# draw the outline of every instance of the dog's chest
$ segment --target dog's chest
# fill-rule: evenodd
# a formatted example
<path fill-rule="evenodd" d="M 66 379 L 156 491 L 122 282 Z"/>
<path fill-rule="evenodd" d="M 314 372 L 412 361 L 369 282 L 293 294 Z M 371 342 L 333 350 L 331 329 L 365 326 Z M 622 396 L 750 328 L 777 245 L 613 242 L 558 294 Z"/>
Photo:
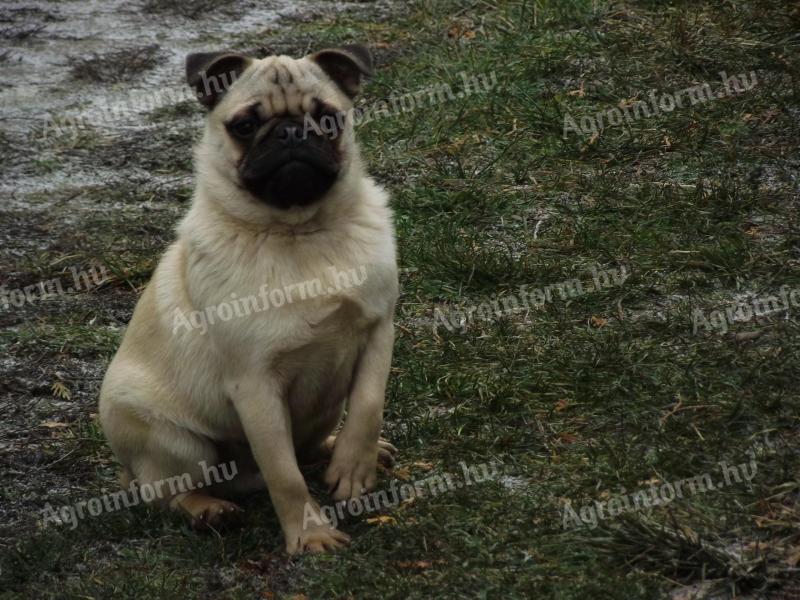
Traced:
<path fill-rule="evenodd" d="M 243 269 L 229 269 L 224 277 L 214 281 L 208 278 L 198 281 L 193 295 L 204 299 L 192 302 L 203 307 L 206 313 L 216 313 L 216 323 L 208 328 L 220 347 L 234 356 L 245 352 L 250 358 L 259 355 L 271 361 L 300 349 L 307 349 L 312 356 L 316 348 L 326 349 L 332 345 L 353 344 L 378 320 L 390 316 L 396 295 L 396 273 L 393 265 L 339 263 L 335 266 L 295 268 L 291 265 L 247 271 Z"/>
<path fill-rule="evenodd" d="M 276 312 L 273 319 L 265 323 L 264 335 L 271 340 L 273 347 L 282 354 L 298 351 L 310 361 L 313 356 L 337 354 L 339 349 L 361 346 L 369 329 L 379 320 L 390 315 L 394 300 L 391 291 L 392 285 L 385 280 L 390 276 L 385 269 L 361 266 L 339 271 L 340 275 L 349 271 L 350 278 L 333 276 L 314 286 L 318 293 L 307 293 L 305 298 L 297 301 L 283 313 Z"/>
<path fill-rule="evenodd" d="M 341 230 L 318 236 L 288 240 L 277 237 L 270 239 L 242 235 L 220 236 L 214 244 L 190 246 L 186 261 L 188 290 L 192 306 L 206 310 L 223 309 L 231 319 L 220 319 L 208 329 L 227 364 L 271 365 L 299 351 L 309 365 L 335 348 L 358 346 L 372 325 L 381 319 L 390 318 L 397 295 L 397 276 L 391 230 L 387 223 L 385 230 Z"/>

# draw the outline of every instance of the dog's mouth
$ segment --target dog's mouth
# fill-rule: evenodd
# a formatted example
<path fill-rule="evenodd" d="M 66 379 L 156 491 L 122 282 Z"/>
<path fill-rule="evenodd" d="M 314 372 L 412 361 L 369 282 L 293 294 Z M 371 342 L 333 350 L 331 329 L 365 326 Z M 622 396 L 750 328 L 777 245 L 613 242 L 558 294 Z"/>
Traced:
<path fill-rule="evenodd" d="M 260 199 L 279 208 L 287 209 L 296 206 L 307 206 L 321 199 L 336 181 L 339 173 L 339 164 L 331 157 L 321 152 L 314 152 L 307 148 L 301 149 L 289 149 L 249 161 L 242 173 L 243 186 Z"/>
<path fill-rule="evenodd" d="M 336 175 L 340 166 L 329 156 L 320 151 L 315 151 L 310 148 L 303 148 L 301 149 L 291 149 L 274 153 L 261 163 L 260 178 L 265 179 L 273 176 L 285 168 L 299 165 L 303 165 L 310 170 L 330 175 Z"/>

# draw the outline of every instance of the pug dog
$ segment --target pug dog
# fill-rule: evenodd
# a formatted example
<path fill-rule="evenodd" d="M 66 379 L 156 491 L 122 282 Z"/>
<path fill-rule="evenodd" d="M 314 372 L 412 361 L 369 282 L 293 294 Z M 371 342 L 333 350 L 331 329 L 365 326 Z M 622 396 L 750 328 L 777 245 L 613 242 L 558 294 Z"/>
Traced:
<path fill-rule="evenodd" d="M 367 48 L 356 45 L 328 49 L 297 59 L 279 55 L 258 59 L 228 52 L 192 54 L 186 60 L 186 77 L 208 112 L 203 136 L 195 152 L 196 185 L 190 209 L 177 227 L 177 239 L 168 247 L 137 305 L 119 349 L 108 368 L 101 390 L 99 413 L 102 428 L 122 468 L 122 485 L 153 485 L 179 476 L 191 481 L 190 489 L 168 493 L 159 502 L 187 513 L 194 522 L 215 525 L 238 506 L 221 496 L 266 487 L 282 528 L 288 553 L 326 551 L 348 543 L 349 537 L 329 524 L 310 495 L 299 466 L 303 461 L 330 460 L 323 477 L 337 501 L 354 498 L 375 486 L 377 462 L 392 464 L 396 448 L 379 437 L 394 340 L 393 314 L 398 292 L 395 241 L 387 193 L 365 174 L 351 121 L 353 100 L 373 66 Z M 237 477 L 221 486 L 203 486 L 203 466 L 236 459 Z M 243 308 L 202 328 L 185 326 L 190 314 L 209 314 L 209 308 L 240 301 Z M 245 302 L 280 290 L 285 300 L 262 310 L 246 310 Z M 337 274 L 362 272 L 360 285 L 341 286 Z M 316 295 L 291 294 L 310 280 L 321 284 Z M 334 132 L 315 125 L 327 117 L 342 125 Z"/>

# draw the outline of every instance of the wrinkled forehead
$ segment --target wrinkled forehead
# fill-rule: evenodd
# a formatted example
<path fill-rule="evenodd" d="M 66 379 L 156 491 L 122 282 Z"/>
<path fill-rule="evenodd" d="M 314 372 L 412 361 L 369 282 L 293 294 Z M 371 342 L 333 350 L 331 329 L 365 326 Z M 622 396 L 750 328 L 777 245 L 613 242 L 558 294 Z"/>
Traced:
<path fill-rule="evenodd" d="M 274 56 L 254 61 L 240 76 L 230 91 L 226 104 L 228 113 L 235 113 L 247 107 L 259 105 L 262 111 L 270 115 L 288 114 L 299 115 L 313 111 L 317 101 L 337 105 L 337 95 L 330 82 L 326 81 L 320 69 L 312 61 L 282 56 Z"/>

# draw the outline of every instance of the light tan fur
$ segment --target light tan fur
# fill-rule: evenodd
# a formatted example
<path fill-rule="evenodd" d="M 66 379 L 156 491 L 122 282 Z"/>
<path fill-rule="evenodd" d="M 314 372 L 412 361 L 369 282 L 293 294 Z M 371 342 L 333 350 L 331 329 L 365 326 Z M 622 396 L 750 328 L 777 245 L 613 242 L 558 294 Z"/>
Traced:
<path fill-rule="evenodd" d="M 209 116 L 203 138 L 195 151 L 197 183 L 191 208 L 177 228 L 177 240 L 167 249 L 137 305 L 121 345 L 108 370 L 101 390 L 100 417 L 103 429 L 118 460 L 139 485 L 189 473 L 195 483 L 201 479 L 200 461 L 214 466 L 230 455 L 224 448 L 237 444 L 251 451 L 281 523 L 289 552 L 327 550 L 347 541 L 347 536 L 324 523 L 304 522 L 307 504 L 318 513 L 299 468 L 297 454 L 333 453 L 324 480 L 335 489 L 334 499 L 354 498 L 375 484 L 378 453 L 387 451 L 378 444 L 393 343 L 393 310 L 398 291 L 394 239 L 387 194 L 364 174 L 350 119 L 341 135 L 345 158 L 339 178 L 322 200 L 306 208 L 277 209 L 267 206 L 237 185 L 236 166 L 241 154 L 224 130 L 223 121 L 257 99 L 263 111 L 305 112 L 315 95 L 343 111 L 353 107 L 350 98 L 308 57 L 297 60 L 283 56 L 253 60 Z M 282 289 L 317 278 L 336 292 L 212 324 L 204 335 L 200 329 L 176 327 L 176 310 L 185 315 L 238 298 L 258 295 L 261 288 Z M 236 506 L 214 497 L 214 490 L 203 489 L 177 495 L 168 500 L 197 518 L 209 519 Z M 339 289 L 332 279 L 331 266 L 339 272 L 366 272 L 363 284 Z M 348 417 L 335 440 L 328 437 L 341 421 L 346 404 Z M 242 481 L 248 476 L 246 458 L 238 465 Z"/>

